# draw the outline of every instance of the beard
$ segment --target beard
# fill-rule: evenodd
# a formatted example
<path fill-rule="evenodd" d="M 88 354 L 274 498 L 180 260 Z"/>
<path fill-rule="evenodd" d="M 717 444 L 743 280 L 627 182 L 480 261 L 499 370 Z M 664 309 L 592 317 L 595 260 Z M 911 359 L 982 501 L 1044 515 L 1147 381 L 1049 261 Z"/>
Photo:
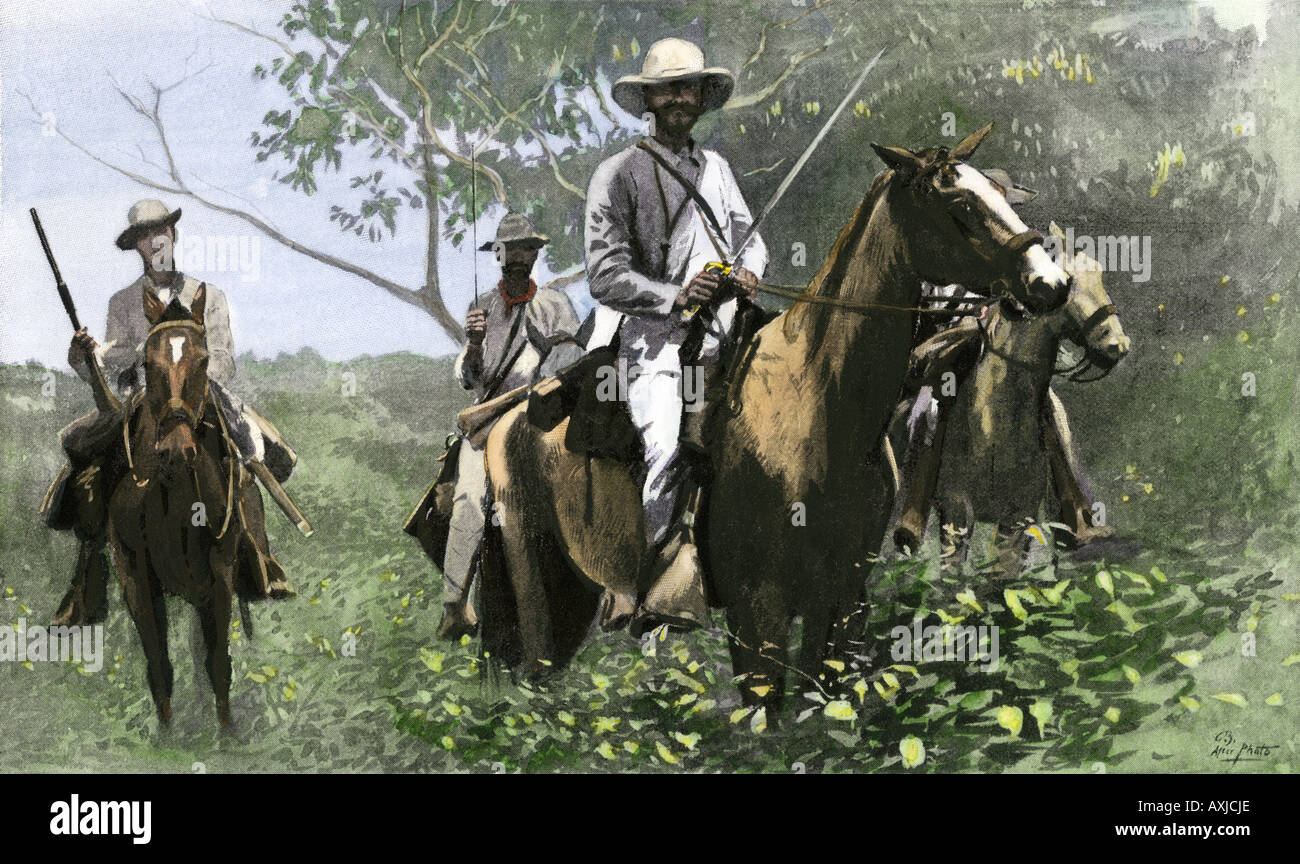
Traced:
<path fill-rule="evenodd" d="M 683 102 L 673 102 L 660 109 L 656 118 L 659 125 L 666 129 L 678 132 L 688 132 L 693 126 L 703 112 L 702 106 L 693 103 Z"/>

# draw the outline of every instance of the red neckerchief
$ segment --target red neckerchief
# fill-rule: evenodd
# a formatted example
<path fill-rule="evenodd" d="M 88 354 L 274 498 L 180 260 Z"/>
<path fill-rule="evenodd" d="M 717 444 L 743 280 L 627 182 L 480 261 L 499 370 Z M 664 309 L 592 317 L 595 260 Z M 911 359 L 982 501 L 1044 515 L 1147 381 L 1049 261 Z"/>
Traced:
<path fill-rule="evenodd" d="M 521 296 L 516 298 L 510 296 L 504 287 L 504 280 L 499 281 L 498 286 L 498 290 L 505 304 L 505 309 L 507 316 L 511 313 L 514 306 L 531 300 L 535 295 L 537 288 L 535 281 L 530 278 L 527 292 Z"/>

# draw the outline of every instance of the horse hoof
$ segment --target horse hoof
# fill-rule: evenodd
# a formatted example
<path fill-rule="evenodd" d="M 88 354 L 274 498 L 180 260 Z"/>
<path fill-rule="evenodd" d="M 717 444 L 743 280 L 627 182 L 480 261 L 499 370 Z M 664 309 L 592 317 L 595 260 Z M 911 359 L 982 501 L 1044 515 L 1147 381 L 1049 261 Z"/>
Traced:
<path fill-rule="evenodd" d="M 905 557 L 913 557 L 920 548 L 920 539 L 917 532 L 908 527 L 900 525 L 893 533 L 893 542 L 897 551 Z"/>
<path fill-rule="evenodd" d="M 607 589 L 602 599 L 601 628 L 603 632 L 611 632 L 627 627 L 636 610 L 636 598 L 634 594 L 612 592 Z"/>

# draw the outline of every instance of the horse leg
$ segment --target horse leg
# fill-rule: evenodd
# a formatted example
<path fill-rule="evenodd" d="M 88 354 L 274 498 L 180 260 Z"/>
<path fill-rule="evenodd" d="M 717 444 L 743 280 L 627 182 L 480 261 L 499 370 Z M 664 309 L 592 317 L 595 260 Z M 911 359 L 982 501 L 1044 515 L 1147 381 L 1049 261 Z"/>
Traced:
<path fill-rule="evenodd" d="M 210 555 L 214 581 L 211 600 L 198 611 L 205 647 L 205 662 L 215 699 L 219 725 L 223 728 L 231 726 L 229 695 L 231 680 L 231 660 L 229 650 L 229 640 L 233 608 L 234 564 L 238 550 L 237 544 L 228 544 L 226 549 L 214 548 Z"/>
<path fill-rule="evenodd" d="M 802 616 L 803 630 L 799 653 L 798 669 L 801 674 L 800 678 L 813 683 L 822 690 L 830 692 L 837 683 L 838 675 L 832 667 L 824 664 L 836 648 L 833 638 L 834 634 L 833 609 L 825 604 L 817 604 L 817 608 L 804 611 Z"/>
<path fill-rule="evenodd" d="M 968 557 L 973 523 L 973 512 L 969 499 L 961 496 L 945 502 L 939 514 L 941 529 L 940 578 L 960 578 Z"/>
<path fill-rule="evenodd" d="M 785 688 L 785 671 L 787 667 L 790 615 L 781 596 L 767 596 L 780 591 L 776 586 L 762 585 L 753 594 L 729 606 L 727 611 L 733 672 L 738 678 L 743 705 L 765 709 L 768 725 L 775 726 L 779 721 L 779 711 Z"/>
<path fill-rule="evenodd" d="M 995 557 L 994 577 L 1005 580 L 1014 580 L 1020 576 L 1026 562 L 1032 537 L 1025 530 L 1033 523 L 1029 517 L 1017 519 L 1004 519 L 997 524 L 993 541 Z"/>
<path fill-rule="evenodd" d="M 165 599 L 160 590 L 155 589 L 149 564 L 140 560 L 143 556 L 122 549 L 115 543 L 115 561 L 118 573 L 123 575 L 125 601 L 141 640 L 147 663 L 147 679 L 161 726 L 168 726 L 172 717 L 171 700 L 173 682 L 173 670 L 169 657 L 167 639 L 168 629 Z"/>
<path fill-rule="evenodd" d="M 552 633 L 552 615 L 548 599 L 543 564 L 535 540 L 528 537 L 523 524 L 525 520 L 522 513 L 510 511 L 501 521 L 501 535 L 507 573 L 515 594 L 523 655 L 522 659 L 525 676 L 531 678 L 542 677 L 548 670 L 548 664 L 554 663 L 555 645 Z"/>

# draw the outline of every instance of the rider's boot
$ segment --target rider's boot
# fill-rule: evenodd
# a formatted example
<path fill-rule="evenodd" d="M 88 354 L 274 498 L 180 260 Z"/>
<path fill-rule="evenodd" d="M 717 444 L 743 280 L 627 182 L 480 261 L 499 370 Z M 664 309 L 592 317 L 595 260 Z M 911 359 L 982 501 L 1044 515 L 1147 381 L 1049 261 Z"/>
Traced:
<path fill-rule="evenodd" d="M 694 534 L 694 524 L 702 497 L 698 486 L 689 478 L 683 485 L 682 494 L 686 496 L 687 503 L 680 518 L 658 550 L 650 572 L 649 586 L 644 599 L 629 625 L 632 637 L 638 639 L 645 633 L 661 625 L 685 632 L 706 626 L 709 621 L 709 609 L 705 594 L 703 567 Z"/>
<path fill-rule="evenodd" d="M 107 615 L 107 587 L 109 567 L 105 541 L 102 535 L 83 539 L 80 545 L 76 567 L 71 585 L 50 625 L 67 627 L 89 625 L 102 622 Z"/>
<path fill-rule="evenodd" d="M 481 544 L 479 549 L 474 555 L 470 563 L 467 577 L 458 591 L 448 583 L 444 591 L 443 613 L 436 631 L 436 637 L 443 641 L 457 642 L 467 636 L 471 637 L 477 634 L 479 627 L 479 621 L 473 600 L 474 588 L 479 582 L 483 551 Z"/>
<path fill-rule="evenodd" d="M 62 494 L 71 496 L 69 508 L 74 533 L 80 542 L 77 562 L 72 582 L 52 620 L 52 626 L 82 626 L 102 622 L 107 615 L 107 588 L 109 565 L 106 549 L 107 502 L 106 490 L 112 488 L 114 477 L 104 470 L 104 462 L 94 462 L 69 477 Z"/>
<path fill-rule="evenodd" d="M 265 579 L 254 578 L 254 582 L 261 583 L 248 599 L 287 599 L 297 596 L 290 584 L 284 569 L 271 552 L 265 524 L 265 511 L 257 481 L 252 473 L 246 470 L 240 470 L 240 491 L 243 498 L 242 514 L 245 538 L 260 561 L 265 573 Z"/>

